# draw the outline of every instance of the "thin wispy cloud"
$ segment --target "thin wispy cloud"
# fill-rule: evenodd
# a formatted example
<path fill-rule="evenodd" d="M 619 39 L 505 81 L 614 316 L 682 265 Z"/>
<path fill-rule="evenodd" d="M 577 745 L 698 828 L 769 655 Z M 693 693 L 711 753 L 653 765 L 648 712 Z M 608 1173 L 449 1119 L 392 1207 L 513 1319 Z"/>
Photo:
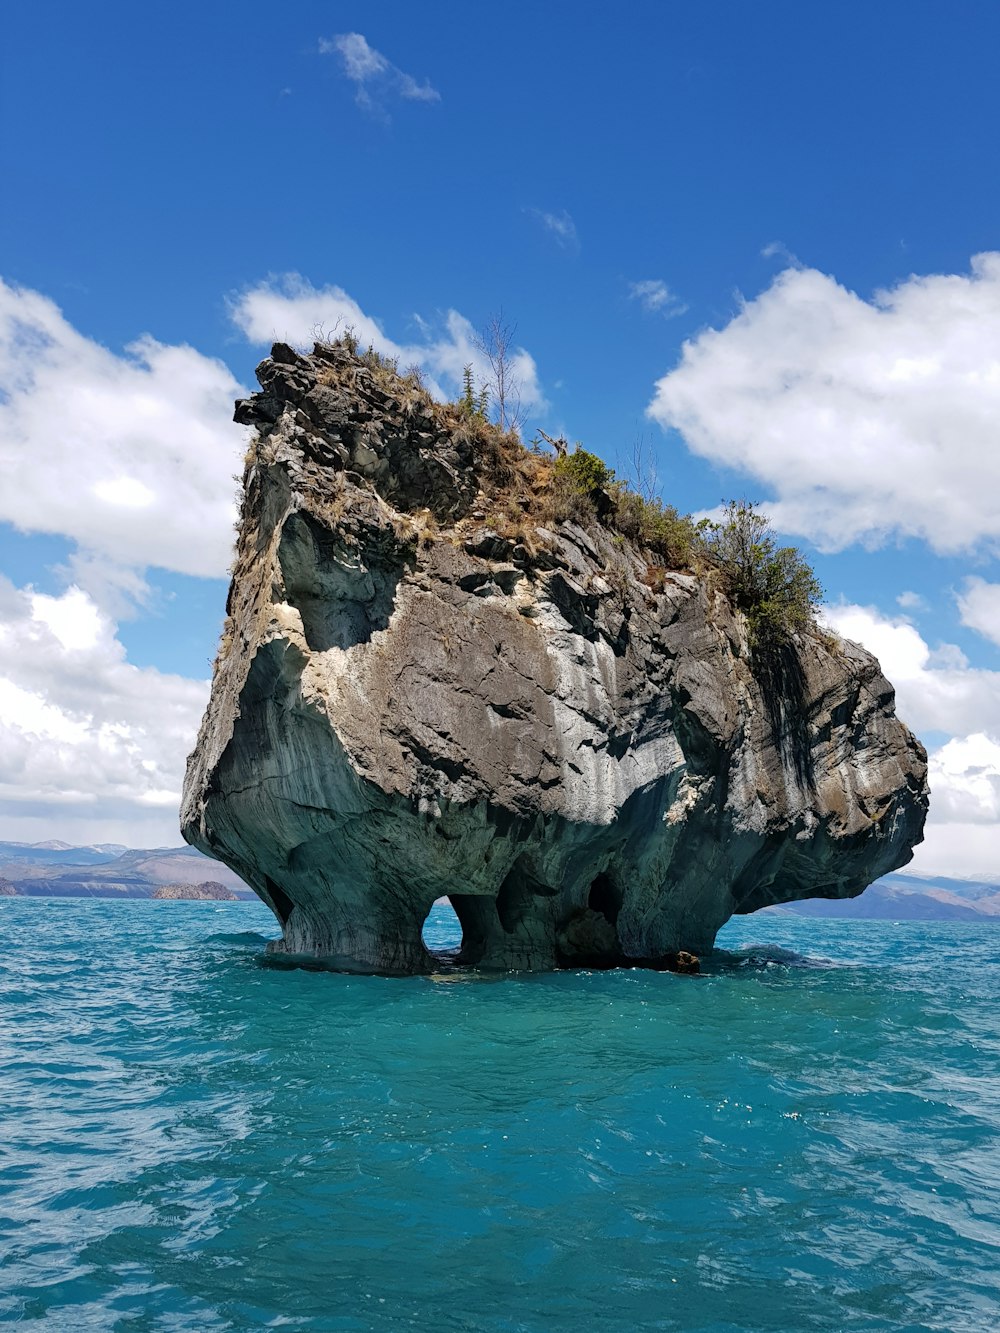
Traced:
<path fill-rule="evenodd" d="M 640 304 L 646 312 L 662 315 L 665 319 L 682 315 L 689 307 L 677 297 L 662 279 L 648 279 L 629 283 L 629 297 Z"/>
<path fill-rule="evenodd" d="M 569 251 L 575 252 L 579 250 L 580 244 L 575 222 L 567 211 L 551 212 L 533 207 L 524 211 L 541 224 L 544 229 L 550 233 L 561 247 Z"/>
<path fill-rule="evenodd" d="M 440 93 L 426 80 L 422 83 L 390 62 L 383 54 L 371 46 L 362 34 L 351 32 L 320 39 L 319 50 L 321 54 L 331 54 L 339 58 L 343 74 L 355 86 L 355 101 L 363 110 L 388 120 L 386 103 L 394 98 L 432 103 L 440 100 Z"/>
<path fill-rule="evenodd" d="M 782 241 L 772 241 L 763 247 L 760 252 L 762 258 L 777 258 L 791 267 L 797 268 L 802 266 L 794 253 Z"/>

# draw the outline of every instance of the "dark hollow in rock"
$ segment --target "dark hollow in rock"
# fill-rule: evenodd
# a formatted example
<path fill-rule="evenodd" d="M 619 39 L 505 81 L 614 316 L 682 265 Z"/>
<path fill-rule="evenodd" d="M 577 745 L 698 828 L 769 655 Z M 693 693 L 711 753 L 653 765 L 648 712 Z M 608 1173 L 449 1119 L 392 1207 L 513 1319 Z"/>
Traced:
<path fill-rule="evenodd" d="M 257 371 L 263 391 L 237 406 L 237 418 L 258 428 L 247 458 L 236 562 L 210 703 L 186 775 L 181 827 L 186 840 L 232 867 L 273 910 L 283 932 L 271 949 L 282 958 L 347 970 L 407 974 L 434 967 L 420 933 L 434 899 L 447 895 L 463 928 L 461 963 L 493 969 L 639 965 L 692 973 L 730 915 L 806 897 L 850 897 L 911 858 L 927 809 L 926 754 L 895 714 L 893 691 L 869 652 L 814 629 L 799 631 L 771 653 L 750 644 L 745 617 L 705 577 L 663 568 L 651 589 L 647 553 L 595 524 L 532 519 L 524 495 L 502 502 L 510 532 L 492 515 L 515 468 L 494 440 L 414 385 L 341 346 L 319 346 L 307 357 L 280 343 Z"/>

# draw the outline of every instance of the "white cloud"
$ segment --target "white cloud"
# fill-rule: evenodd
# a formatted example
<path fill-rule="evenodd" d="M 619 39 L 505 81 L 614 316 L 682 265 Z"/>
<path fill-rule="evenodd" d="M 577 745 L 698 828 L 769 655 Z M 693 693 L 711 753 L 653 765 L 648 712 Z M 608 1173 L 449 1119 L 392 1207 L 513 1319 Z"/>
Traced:
<path fill-rule="evenodd" d="M 488 365 L 477 343 L 476 331 L 468 319 L 455 310 L 448 310 L 437 329 L 422 319 L 416 321 L 424 336 L 420 342 L 397 342 L 384 332 L 380 323 L 362 310 L 356 301 L 337 285 L 317 289 L 298 275 L 290 274 L 258 285 L 244 292 L 232 305 L 232 319 L 250 341 L 263 346 L 278 338 L 301 346 L 309 344 L 316 338 L 352 329 L 362 347 L 371 344 L 380 354 L 397 358 L 402 370 L 415 364 L 428 374 L 431 391 L 441 398 L 459 389 L 464 365 L 471 364 L 478 379 L 488 379 Z M 534 359 L 524 348 L 515 348 L 512 356 L 514 377 L 518 382 L 523 407 L 542 412 L 546 405 Z M 446 381 L 448 390 L 441 388 L 440 380 Z"/>
<path fill-rule="evenodd" d="M 989 883 L 1000 883 L 1000 827 L 986 824 L 936 823 L 934 812 L 938 792 L 935 787 L 931 800 L 931 815 L 925 831 L 925 841 L 915 849 L 913 860 L 904 868 L 903 873 L 921 876 L 945 876 L 950 878 L 973 880 Z"/>
<path fill-rule="evenodd" d="M 782 241 L 772 241 L 764 246 L 761 250 L 761 256 L 765 258 L 778 258 L 790 266 L 799 267 L 799 260 Z"/>
<path fill-rule="evenodd" d="M 929 755 L 931 803 L 925 841 L 917 850 L 913 861 L 907 872 L 1000 882 L 1000 733 L 990 735 L 981 732 L 954 738 Z"/>
<path fill-rule="evenodd" d="M 983 730 L 1000 736 L 1000 671 L 971 667 L 957 645 L 942 645 L 933 651 L 916 628 L 904 619 L 888 619 L 875 608 L 848 604 L 824 607 L 823 618 L 838 634 L 861 643 L 878 657 L 884 673 L 896 688 L 898 713 L 915 731 L 939 731 L 951 735 L 966 735 Z"/>
<path fill-rule="evenodd" d="M 965 591 L 958 596 L 958 603 L 961 621 L 965 625 L 977 631 L 1000 646 L 1000 584 L 990 583 L 977 576 L 969 576 L 965 582 Z"/>
<path fill-rule="evenodd" d="M 977 733 L 963 738 L 953 738 L 931 756 L 930 775 L 936 821 L 1000 825 L 1000 742 L 983 733 Z M 996 867 L 1000 869 L 1000 837 L 998 837 Z"/>
<path fill-rule="evenodd" d="M 155 495 L 144 483 L 133 477 L 119 476 L 114 478 L 100 481 L 94 485 L 93 492 L 98 499 L 106 504 L 123 508 L 144 509 L 150 508 L 155 500 Z"/>
<path fill-rule="evenodd" d="M 647 312 L 663 315 L 666 319 L 682 315 L 689 307 L 680 300 L 662 279 L 648 279 L 629 283 L 629 297 L 638 301 Z"/>
<path fill-rule="evenodd" d="M 245 392 L 223 364 L 186 346 L 166 346 L 145 335 L 119 356 L 77 332 L 50 300 L 35 292 L 0 283 L 0 465 L 4 478 L 0 491 L 0 517 L 24 531 L 62 534 L 76 541 L 89 558 L 109 566 L 135 569 L 153 565 L 193 575 L 223 575 L 230 556 L 235 511 L 233 474 L 240 469 L 245 432 L 231 423 L 233 400 Z"/>
<path fill-rule="evenodd" d="M 149 590 L 140 572 L 153 566 L 195 576 L 224 576 L 232 551 L 236 485 L 233 475 L 241 473 L 246 431 L 232 423 L 233 400 L 247 394 L 225 365 L 186 346 L 169 346 L 144 335 L 119 356 L 77 332 L 46 296 L 0 283 L 0 518 L 22 531 L 59 534 L 78 544 L 69 561 L 69 576 L 115 615 L 128 614 L 130 601 L 144 602 Z M 397 344 L 339 287 L 316 289 L 295 276 L 247 290 L 233 305 L 232 318 L 253 343 L 267 343 L 274 337 L 309 343 L 317 329 L 353 326 L 360 341 L 425 370 L 441 396 L 440 379 L 454 392 L 467 362 L 485 379 L 488 370 L 470 322 L 453 309 L 420 342 Z M 524 407 L 537 412 L 546 407 L 534 360 L 524 348 L 516 348 L 512 357 Z"/>
<path fill-rule="evenodd" d="M 339 57 L 344 76 L 355 85 L 355 100 L 361 108 L 387 119 L 383 103 L 394 95 L 409 100 L 429 102 L 440 101 L 440 94 L 426 81 L 421 83 L 391 63 L 382 53 L 371 47 L 362 34 L 352 32 L 337 35 L 329 39 L 320 39 L 319 50 L 321 54 L 332 54 Z"/>
<path fill-rule="evenodd" d="M 18 588 L 0 576 L 0 826 L 12 837 L 42 816 L 50 833 L 86 827 L 85 841 L 111 837 L 178 844 L 177 813 L 186 756 L 191 749 L 208 695 L 208 684 L 128 664 L 113 623 L 86 593 L 74 585 L 57 598 Z"/>
<path fill-rule="evenodd" d="M 885 675 L 896 686 L 898 714 L 915 730 L 951 733 L 953 737 L 929 755 L 930 811 L 924 843 L 918 847 L 906 873 L 1000 880 L 1000 673 L 971 667 L 954 644 L 933 651 L 913 626 L 902 620 L 891 620 L 872 607 L 843 605 L 824 608 L 824 619 L 841 635 L 863 644 L 878 657 Z"/>
<path fill-rule="evenodd" d="M 551 212 L 536 208 L 530 208 L 525 211 L 539 222 L 555 239 L 562 248 L 576 252 L 579 248 L 579 240 L 575 222 L 567 211 Z"/>
<path fill-rule="evenodd" d="M 83 652 L 93 649 L 104 635 L 106 624 L 95 603 L 81 590 L 74 586 L 58 597 L 34 593 L 29 595 L 30 614 L 34 621 L 46 626 L 62 647 L 69 652 Z"/>
<path fill-rule="evenodd" d="M 91 553 L 77 550 L 71 553 L 64 564 L 54 566 L 52 572 L 67 585 L 74 585 L 88 593 L 104 612 L 116 620 L 133 619 L 139 616 L 149 605 L 153 597 L 153 590 L 140 571 Z"/>
<path fill-rule="evenodd" d="M 922 538 L 943 553 L 981 545 L 996 548 L 1000 537 L 1000 450 L 996 446 L 996 423 L 1000 415 L 1000 252 L 975 256 L 969 275 L 914 276 L 866 301 L 815 269 L 787 269 L 722 330 L 707 330 L 685 344 L 679 365 L 659 381 L 648 412 L 665 427 L 677 428 L 695 453 L 751 474 L 778 497 L 768 508 L 780 530 L 807 535 L 830 550 L 858 541 L 877 542 L 894 533 Z"/>
<path fill-rule="evenodd" d="M 928 604 L 925 598 L 920 594 L 912 590 L 906 590 L 899 594 L 896 599 L 898 605 L 905 611 L 920 612 L 928 609 Z"/>

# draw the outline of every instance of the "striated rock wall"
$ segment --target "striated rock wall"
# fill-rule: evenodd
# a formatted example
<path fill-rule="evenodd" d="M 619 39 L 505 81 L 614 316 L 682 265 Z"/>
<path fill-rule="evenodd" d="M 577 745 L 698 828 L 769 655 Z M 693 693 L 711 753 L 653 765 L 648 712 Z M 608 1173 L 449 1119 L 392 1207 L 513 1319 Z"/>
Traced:
<path fill-rule="evenodd" d="M 850 897 L 911 858 L 927 808 L 926 754 L 894 712 L 894 694 L 874 658 L 858 646 L 815 632 L 799 635 L 781 651 L 750 653 L 745 620 L 707 578 L 670 571 L 651 581 L 645 554 L 604 530 L 564 522 L 512 534 L 494 521 L 496 463 L 457 418 L 413 386 L 333 345 L 302 357 L 280 343 L 257 370 L 262 392 L 237 405 L 237 419 L 258 428 L 248 456 L 236 563 L 210 704 L 188 767 L 181 821 L 185 839 L 233 868 L 275 912 L 284 932 L 272 949 L 346 969 L 408 973 L 429 967 L 420 928 L 435 898 L 448 895 L 463 926 L 463 960 L 496 969 L 667 962 L 680 951 L 704 952 L 731 914 L 804 897 Z"/>

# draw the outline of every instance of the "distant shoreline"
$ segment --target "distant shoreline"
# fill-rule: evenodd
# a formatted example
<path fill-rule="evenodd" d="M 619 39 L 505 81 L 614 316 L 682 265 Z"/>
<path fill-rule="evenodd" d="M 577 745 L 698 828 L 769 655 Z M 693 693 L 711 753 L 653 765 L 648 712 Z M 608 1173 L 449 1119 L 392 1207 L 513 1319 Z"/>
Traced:
<path fill-rule="evenodd" d="M 226 866 L 189 846 L 135 850 L 107 843 L 76 847 L 59 841 L 31 844 L 0 841 L 0 902 L 15 898 L 100 899 L 106 901 L 164 901 L 163 890 L 178 901 L 233 901 L 211 893 L 199 894 L 196 889 L 210 883 L 234 895 L 236 901 L 258 903 L 257 894 Z M 766 913 L 798 918 L 885 921 L 1000 921 L 1000 874 L 977 881 L 893 874 L 875 883 L 859 897 L 847 900 L 807 900 L 765 909 Z"/>
<path fill-rule="evenodd" d="M 40 899 L 51 898 L 80 900 L 91 899 L 127 901 L 186 902 L 207 902 L 234 901 L 257 902 L 262 901 L 250 890 L 232 890 L 232 898 L 217 898 L 194 893 L 186 895 L 174 894 L 167 896 L 157 894 L 157 888 L 163 886 L 147 886 L 117 890 L 104 887 L 96 888 L 85 886 L 75 888 L 63 885 L 45 886 L 41 884 L 21 885 L 14 884 L 15 892 L 3 897 Z"/>

